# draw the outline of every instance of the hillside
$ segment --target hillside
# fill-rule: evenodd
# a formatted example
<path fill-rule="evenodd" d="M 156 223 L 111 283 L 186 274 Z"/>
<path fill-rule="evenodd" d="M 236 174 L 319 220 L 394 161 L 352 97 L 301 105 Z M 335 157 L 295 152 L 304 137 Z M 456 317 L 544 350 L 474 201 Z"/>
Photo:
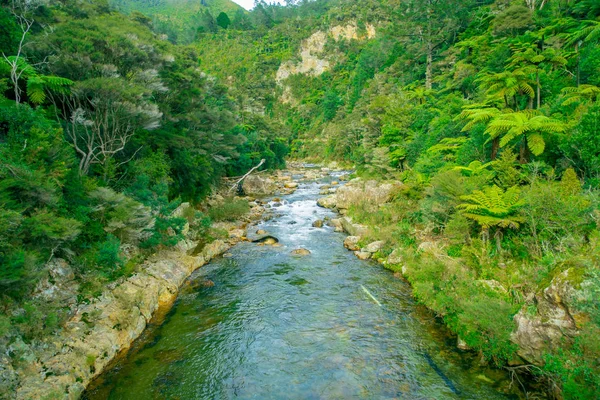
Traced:
<path fill-rule="evenodd" d="M 128 14 L 138 12 L 151 18 L 155 31 L 166 34 L 172 42 L 189 43 L 195 39 L 198 30 L 209 31 L 216 30 L 217 26 L 216 18 L 223 12 L 227 14 L 230 19 L 242 18 L 246 11 L 233 1 L 228 0 L 115 0 L 109 0 L 110 5 L 122 12 Z"/>

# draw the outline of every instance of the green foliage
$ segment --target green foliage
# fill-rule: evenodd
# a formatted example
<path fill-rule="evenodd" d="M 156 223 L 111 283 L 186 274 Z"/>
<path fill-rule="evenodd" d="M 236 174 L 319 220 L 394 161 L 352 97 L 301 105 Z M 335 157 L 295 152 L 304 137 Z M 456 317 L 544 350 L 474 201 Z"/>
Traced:
<path fill-rule="evenodd" d="M 477 222 L 483 230 L 487 230 L 493 227 L 518 229 L 523 220 L 520 216 L 515 215 L 524 202 L 520 198 L 520 190 L 516 187 L 512 187 L 505 191 L 494 185 L 474 192 L 469 195 L 461 196 L 462 200 L 468 202 L 457 205 L 464 216 Z"/>
<path fill-rule="evenodd" d="M 212 220 L 217 221 L 236 221 L 241 217 L 249 212 L 249 206 L 247 201 L 242 199 L 227 198 L 222 204 L 218 204 L 211 207 L 208 211 L 208 215 Z"/>

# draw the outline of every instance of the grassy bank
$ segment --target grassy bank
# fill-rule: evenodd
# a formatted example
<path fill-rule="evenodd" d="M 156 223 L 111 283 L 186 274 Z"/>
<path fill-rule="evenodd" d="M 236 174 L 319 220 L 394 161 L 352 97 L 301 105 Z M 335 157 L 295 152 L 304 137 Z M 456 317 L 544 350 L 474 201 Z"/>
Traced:
<path fill-rule="evenodd" d="M 479 352 L 485 360 L 500 367 L 526 369 L 545 384 L 552 397 L 594 399 L 600 389 L 598 357 L 600 352 L 596 339 L 600 331 L 600 315 L 597 304 L 600 282 L 597 267 L 600 248 L 596 206 L 599 197 L 595 191 L 584 191 L 572 171 L 568 170 L 559 178 L 525 170 L 519 164 L 505 157 L 477 173 L 464 169 L 448 169 L 426 182 L 417 175 L 404 174 L 404 184 L 388 203 L 378 204 L 367 196 L 352 202 L 346 212 L 353 221 L 370 227 L 359 243 L 363 247 L 376 240 L 385 240 L 385 248 L 372 256 L 394 271 L 400 272 L 411 284 L 417 299 L 436 313 L 467 346 Z M 543 320 L 563 309 L 567 311 L 566 321 L 573 320 L 574 326 L 563 326 L 564 334 L 533 354 L 520 347 L 515 319 L 516 314 L 549 325 L 556 322 Z M 475 191 L 482 178 L 494 180 L 497 189 Z M 557 291 L 565 297 L 549 305 L 544 296 Z M 513 188 L 517 180 L 521 189 Z"/>

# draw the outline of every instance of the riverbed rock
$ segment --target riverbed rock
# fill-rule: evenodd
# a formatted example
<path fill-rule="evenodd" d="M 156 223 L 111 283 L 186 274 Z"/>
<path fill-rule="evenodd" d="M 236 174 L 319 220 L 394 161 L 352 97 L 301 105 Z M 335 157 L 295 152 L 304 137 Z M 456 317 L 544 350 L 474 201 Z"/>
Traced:
<path fill-rule="evenodd" d="M 328 221 L 328 225 L 334 227 L 335 232 L 342 232 L 344 231 L 343 227 L 339 218 L 334 218 L 336 219 L 330 219 L 332 220 Z"/>
<path fill-rule="evenodd" d="M 246 230 L 242 229 L 233 229 L 228 232 L 230 238 L 241 239 L 246 236 Z"/>
<path fill-rule="evenodd" d="M 296 182 L 286 182 L 284 185 L 285 188 L 290 189 L 294 189 L 298 188 L 299 184 Z"/>
<path fill-rule="evenodd" d="M 252 242 L 257 243 L 268 245 L 272 245 L 278 243 L 279 239 L 273 236 L 267 234 L 256 238 L 252 238 Z"/>
<path fill-rule="evenodd" d="M 298 248 L 300 249 L 296 249 L 291 252 L 292 255 L 303 256 L 310 255 L 311 253 L 308 249 L 302 248 Z"/>
<path fill-rule="evenodd" d="M 312 223 L 312 226 L 318 228 L 322 228 L 324 223 L 323 224 L 323 220 L 317 220 Z"/>
<path fill-rule="evenodd" d="M 202 254 L 205 260 L 211 260 L 217 256 L 222 254 L 230 248 L 228 244 L 221 240 L 217 240 L 205 246 L 202 252 Z"/>
<path fill-rule="evenodd" d="M 340 222 L 345 232 L 352 236 L 364 236 L 368 231 L 368 227 L 364 225 L 353 223 L 351 217 L 340 217 Z"/>
<path fill-rule="evenodd" d="M 376 241 L 367 245 L 364 250 L 370 253 L 375 253 L 379 251 L 384 247 L 385 243 L 384 241 Z"/>
<path fill-rule="evenodd" d="M 355 251 L 354 253 L 358 259 L 359 258 L 361 260 L 367 260 L 371 258 L 372 254 L 372 253 L 364 251 Z"/>
<path fill-rule="evenodd" d="M 535 313 L 529 312 L 527 304 L 515 315 L 514 320 L 517 326 L 516 330 L 511 334 L 511 340 L 519 346 L 518 355 L 528 362 L 540 366 L 544 365 L 544 354 L 560 347 L 564 341 L 571 342 L 578 333 L 577 321 L 585 318 L 570 304 L 576 295 L 575 285 L 579 283 L 579 273 L 576 268 L 571 268 L 555 276 L 547 288 L 535 295 Z"/>
<path fill-rule="evenodd" d="M 349 236 L 345 238 L 344 243 L 344 247 L 349 250 L 351 251 L 355 251 L 360 250 L 360 246 L 359 248 L 358 243 L 360 241 L 360 237 L 356 236 Z"/>
<path fill-rule="evenodd" d="M 266 231 L 262 229 L 258 229 L 255 233 L 258 235 L 266 235 L 267 233 Z"/>
<path fill-rule="evenodd" d="M 250 175 L 244 179 L 242 187 L 244 194 L 252 196 L 267 196 L 273 194 L 277 190 L 277 186 L 273 180 L 269 178 L 264 178 L 260 176 L 256 175 Z"/>
<path fill-rule="evenodd" d="M 326 208 L 331 208 L 329 209 L 335 208 L 337 199 L 336 199 L 335 195 L 327 195 L 329 196 L 322 197 L 317 200 L 317 204 L 321 207 Z"/>

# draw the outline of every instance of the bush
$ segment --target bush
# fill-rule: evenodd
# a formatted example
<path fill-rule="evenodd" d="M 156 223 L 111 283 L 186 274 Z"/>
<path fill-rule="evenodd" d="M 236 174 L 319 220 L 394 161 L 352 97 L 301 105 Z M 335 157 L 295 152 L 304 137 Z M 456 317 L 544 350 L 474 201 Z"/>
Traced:
<path fill-rule="evenodd" d="M 236 221 L 242 216 L 249 212 L 250 208 L 246 200 L 238 199 L 226 199 L 222 204 L 216 205 L 212 207 L 208 211 L 208 215 L 212 220 L 217 221 Z"/>

